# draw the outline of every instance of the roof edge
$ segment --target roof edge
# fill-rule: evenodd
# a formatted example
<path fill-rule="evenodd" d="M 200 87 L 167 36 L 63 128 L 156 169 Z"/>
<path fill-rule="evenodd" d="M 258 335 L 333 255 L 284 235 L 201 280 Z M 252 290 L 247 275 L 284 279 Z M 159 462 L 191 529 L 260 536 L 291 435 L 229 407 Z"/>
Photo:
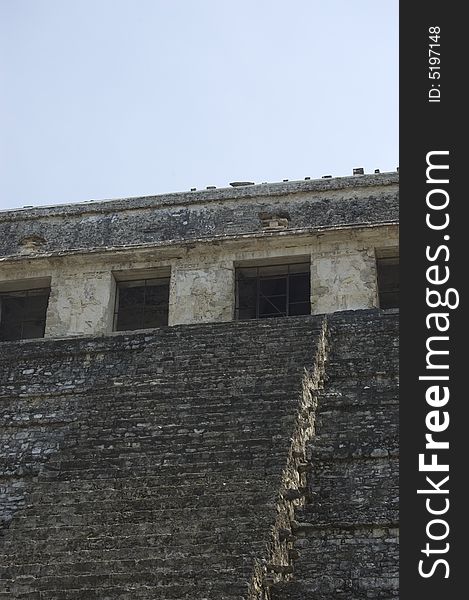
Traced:
<path fill-rule="evenodd" d="M 253 198 L 271 197 L 310 192 L 324 192 L 345 189 L 354 189 L 364 187 L 395 185 L 399 183 L 399 172 L 387 172 L 385 173 L 347 176 L 343 177 L 299 180 L 257 184 L 183 192 L 175 192 L 156 195 L 85 201 L 77 203 L 10 209 L 0 211 L 0 222 L 46 218 L 69 215 L 102 213 L 143 209 L 221 202 Z"/>

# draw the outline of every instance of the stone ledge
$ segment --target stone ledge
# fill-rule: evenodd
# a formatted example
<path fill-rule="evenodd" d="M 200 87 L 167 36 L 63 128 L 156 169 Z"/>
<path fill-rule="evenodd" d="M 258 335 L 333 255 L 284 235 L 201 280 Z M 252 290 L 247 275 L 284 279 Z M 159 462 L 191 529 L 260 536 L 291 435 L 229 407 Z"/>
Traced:
<path fill-rule="evenodd" d="M 292 194 L 310 192 L 319 192 L 366 187 L 394 185 L 399 183 L 399 172 L 394 172 L 385 173 L 320 179 L 258 184 L 233 188 L 229 187 L 210 190 L 201 190 L 194 192 L 177 192 L 153 196 L 133 197 L 48 206 L 0 211 L 0 222 L 31 219 L 46 217 L 113 212 L 125 210 L 133 210 L 145 208 L 156 208 L 192 205 L 243 199 L 283 196 Z"/>

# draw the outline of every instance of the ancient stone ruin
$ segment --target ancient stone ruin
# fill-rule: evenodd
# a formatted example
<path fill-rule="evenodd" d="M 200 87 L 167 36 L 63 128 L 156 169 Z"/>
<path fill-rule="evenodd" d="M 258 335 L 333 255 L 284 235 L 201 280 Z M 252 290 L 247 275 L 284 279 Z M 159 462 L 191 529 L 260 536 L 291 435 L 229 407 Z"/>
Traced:
<path fill-rule="evenodd" d="M 0 535 L 0 599 L 59 600 L 388 600 L 398 597 L 398 173 L 379 174 L 255 185 L 247 181 L 224 188 L 156 196 L 0 212 L 0 408 L 1 412 Z"/>

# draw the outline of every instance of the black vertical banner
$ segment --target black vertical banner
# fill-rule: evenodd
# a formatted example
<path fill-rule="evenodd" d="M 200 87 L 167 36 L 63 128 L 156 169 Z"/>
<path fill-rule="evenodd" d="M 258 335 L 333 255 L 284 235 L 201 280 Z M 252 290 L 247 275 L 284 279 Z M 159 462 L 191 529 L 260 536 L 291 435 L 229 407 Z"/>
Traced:
<path fill-rule="evenodd" d="M 400 395 L 401 441 L 401 522 L 400 599 L 407 600 L 418 598 L 451 600 L 466 595 L 467 516 L 469 503 L 466 498 L 469 469 L 466 464 L 469 459 L 469 435 L 466 406 L 469 402 L 463 379 L 469 371 L 469 353 L 465 339 L 468 334 L 467 295 L 469 229 L 465 222 L 465 207 L 469 204 L 462 180 L 467 174 L 465 142 L 468 119 L 462 109 L 468 70 L 465 65 L 467 35 L 462 3 L 427 0 L 423 3 L 400 3 L 400 198 L 402 293 L 401 318 L 401 391 Z"/>

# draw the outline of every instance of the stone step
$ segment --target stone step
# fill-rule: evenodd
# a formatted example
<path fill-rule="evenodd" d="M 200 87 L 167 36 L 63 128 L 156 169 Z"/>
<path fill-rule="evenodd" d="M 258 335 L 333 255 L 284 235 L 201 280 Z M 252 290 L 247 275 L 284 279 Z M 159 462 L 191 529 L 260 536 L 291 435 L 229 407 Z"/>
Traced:
<path fill-rule="evenodd" d="M 172 475 L 178 473 L 182 477 L 187 474 L 202 473 L 206 469 L 223 474 L 235 470 L 245 471 L 252 474 L 257 473 L 259 477 L 281 473 L 282 468 L 279 464 L 279 460 L 286 460 L 288 447 L 284 452 L 272 452 L 264 462 L 255 453 L 249 457 L 238 458 L 232 456 L 227 462 L 223 462 L 222 456 L 214 455 L 212 459 L 202 460 L 188 460 L 178 456 L 165 458 L 164 464 L 158 465 L 147 464 L 142 461 L 135 461 L 130 465 L 130 461 L 114 462 L 114 464 L 107 464 L 103 463 L 97 467 L 90 461 L 87 465 L 74 465 L 78 468 L 72 468 L 60 470 L 50 468 L 39 471 L 38 465 L 22 465 L 15 471 L 11 470 L 9 474 L 12 478 L 19 476 L 36 478 L 39 474 L 42 480 L 68 482 L 89 481 L 95 479 L 103 479 L 128 478 L 132 476 L 132 471 L 138 470 L 142 476 L 152 476 L 159 475 L 163 478 L 165 474 Z"/>
<path fill-rule="evenodd" d="M 223 504 L 230 506 L 244 504 L 248 506 L 274 501 L 278 495 L 275 489 L 266 491 L 265 486 L 258 486 L 257 489 L 250 487 L 229 491 L 225 489 L 220 490 L 208 488 L 204 489 L 191 489 L 192 493 L 186 492 L 185 495 L 175 494 L 170 489 L 164 490 L 153 490 L 153 495 L 146 494 L 136 498 L 136 492 L 126 498 L 116 492 L 103 500 L 96 494 L 88 494 L 89 499 L 84 498 L 77 495 L 65 499 L 56 495 L 54 499 L 41 496 L 39 504 L 30 503 L 32 498 L 28 498 L 24 509 L 45 512 L 52 514 L 60 513 L 66 510 L 71 514 L 86 513 L 107 512 L 112 510 L 117 512 L 133 510 L 150 510 L 155 507 L 167 509 L 171 508 L 180 509 L 193 507 L 200 508 L 206 508 Z"/>
<path fill-rule="evenodd" d="M 237 353 L 223 354 L 220 347 L 214 349 L 215 356 L 205 358 L 193 348 L 185 355 L 163 358 L 159 358 L 149 351 L 143 356 L 130 356 L 117 363 L 111 353 L 106 356 L 107 361 L 84 368 L 79 360 L 68 364 L 61 362 L 63 368 L 60 379 L 54 379 L 52 373 L 37 368 L 32 371 L 26 367 L 22 372 L 22 365 L 18 365 L 18 376 L 9 381 L 3 380 L 4 386 L 18 386 L 22 384 L 33 384 L 48 382 L 66 389 L 71 389 L 75 382 L 86 383 L 85 375 L 89 377 L 88 381 L 94 384 L 101 384 L 106 376 L 119 376 L 124 380 L 130 376 L 135 377 L 142 375 L 147 378 L 157 375 L 174 376 L 178 374 L 182 382 L 189 375 L 194 375 L 199 378 L 205 374 L 216 376 L 220 372 L 224 372 L 231 378 L 236 378 L 256 366 L 267 371 L 277 364 L 285 372 L 298 369 L 298 363 L 295 363 L 295 356 L 314 357 L 314 347 L 309 351 L 292 344 L 294 340 L 285 336 L 280 343 L 270 346 L 260 339 L 260 346 L 239 348 Z M 309 332 L 304 330 L 305 337 L 315 341 L 315 337 L 310 337 Z M 238 370 L 230 370 L 229 366 L 235 366 Z M 303 332 L 297 331 L 295 339 Z M 73 370 L 80 365 L 80 370 Z M 77 376 L 80 371 L 82 376 Z"/>
<path fill-rule="evenodd" d="M 155 405 L 166 415 L 170 408 L 188 407 L 201 410 L 210 410 L 216 413 L 233 404 L 250 405 L 254 401 L 260 401 L 265 394 L 266 401 L 275 402 L 276 397 L 282 397 L 285 393 L 290 394 L 299 386 L 298 374 L 286 379 L 279 374 L 275 379 L 275 386 L 271 386 L 268 395 L 263 393 L 262 389 L 233 393 L 229 396 L 207 392 L 204 388 L 192 389 L 177 388 L 177 395 L 172 385 L 162 387 L 158 386 L 146 385 L 144 389 L 121 389 L 117 387 L 113 391 L 108 388 L 101 390 L 82 391 L 71 396 L 65 396 L 57 394 L 38 397 L 33 394 L 14 399 L 9 396 L 7 401 L 2 401 L 0 412 L 2 416 L 9 414 L 13 417 L 21 411 L 30 414 L 40 413 L 47 417 L 47 412 L 55 412 L 58 407 L 64 409 L 72 407 L 74 411 L 93 412 L 100 412 L 100 408 L 108 405 L 116 410 L 131 410 L 135 404 L 144 408 Z M 171 407 L 167 405 L 168 396 L 172 401 Z M 100 399 L 100 404 L 96 405 L 96 398 Z M 217 383 L 226 381 L 223 377 Z"/>
<path fill-rule="evenodd" d="M 49 435 L 53 434 L 53 427 L 69 427 L 78 436 L 80 432 L 77 426 L 85 423 L 92 428 L 99 429 L 106 425 L 130 424 L 144 422 L 154 423 L 162 427 L 177 426 L 181 427 L 183 423 L 191 424 L 199 430 L 203 424 L 211 424 L 221 430 L 225 426 L 245 422 L 255 425 L 263 415 L 283 417 L 291 414 L 291 409 L 295 407 L 300 396 L 300 391 L 291 390 L 271 400 L 266 394 L 263 398 L 257 398 L 258 407 L 250 410 L 249 404 L 241 401 L 238 406 L 233 403 L 219 406 L 214 411 L 207 405 L 204 412 L 202 407 L 193 406 L 189 404 L 182 406 L 175 405 L 172 412 L 162 410 L 156 403 L 140 406 L 137 401 L 125 410 L 101 405 L 99 397 L 95 399 L 95 405 L 102 406 L 102 410 L 113 409 L 112 413 L 106 416 L 97 411 L 77 411 L 73 420 L 60 419 L 55 415 L 51 418 L 23 413 L 21 419 L 17 416 L 9 420 L 5 419 L 0 429 L 0 434 L 5 440 L 14 435 L 15 429 L 19 433 L 24 429 L 36 430 L 36 435 L 46 437 L 45 426 L 49 428 Z M 275 426 L 276 422 L 272 421 L 271 426 Z"/>
<path fill-rule="evenodd" d="M 24 455 L 34 459 L 34 454 L 55 454 L 55 450 L 60 449 L 62 454 L 69 452 L 79 454 L 87 450 L 102 454 L 103 457 L 119 451 L 130 453 L 147 450 L 153 453 L 160 452 L 169 447 L 180 449 L 191 446 L 195 449 L 203 449 L 204 445 L 211 447 L 224 443 L 254 445 L 275 443 L 284 428 L 295 420 L 291 414 L 279 411 L 268 415 L 274 422 L 268 427 L 261 428 L 262 415 L 247 419 L 238 418 L 224 419 L 220 425 L 214 426 L 210 420 L 190 421 L 180 420 L 176 423 L 166 424 L 156 419 L 151 421 L 138 418 L 117 423 L 96 424 L 85 429 L 91 433 L 87 438 L 85 430 L 77 431 L 69 429 L 60 433 L 54 438 L 51 433 L 48 437 L 40 432 L 37 434 L 29 429 L 26 435 L 5 434 L 2 460 L 6 460 L 10 456 L 17 456 L 16 448 Z"/>
<path fill-rule="evenodd" d="M 276 500 L 273 492 L 270 497 L 263 492 L 257 496 L 245 496 L 241 498 L 233 494 L 226 497 L 217 495 L 201 497 L 195 497 L 191 503 L 190 497 L 172 501 L 169 499 L 164 500 L 154 499 L 145 501 L 139 500 L 132 502 L 96 502 L 52 505 L 54 504 L 24 505 L 22 516 L 18 514 L 15 519 L 15 527 L 19 527 L 28 520 L 41 524 L 52 523 L 59 524 L 72 525 L 83 520 L 95 523 L 95 518 L 101 514 L 105 515 L 102 523 L 130 521 L 130 512 L 135 512 L 135 521 L 145 520 L 145 513 L 153 512 L 153 517 L 148 516 L 148 520 L 154 520 L 158 517 L 158 513 L 170 512 L 170 516 L 183 518 L 184 514 L 198 511 L 203 514 L 217 509 L 221 514 L 230 515 L 229 511 L 223 511 L 220 507 L 231 502 L 241 501 L 246 510 L 251 509 L 265 510 L 267 508 L 272 508 Z M 67 515 L 70 517 L 69 521 L 65 520 Z M 93 513 L 86 512 L 93 509 Z"/>
<path fill-rule="evenodd" d="M 246 596 L 248 589 L 247 583 L 242 580 L 242 575 L 248 581 L 249 571 L 237 577 L 231 570 L 211 569 L 205 568 L 206 576 L 202 581 L 198 572 L 183 577 L 177 577 L 177 573 L 169 573 L 163 576 L 149 572 L 96 576 L 90 575 L 41 578 L 24 584 L 5 581 L 2 587 L 8 587 L 14 595 L 9 597 L 24 600 L 111 600 L 118 598 L 129 600 L 186 600 L 198 598 L 207 598 L 207 600 L 237 600 Z"/>
<path fill-rule="evenodd" d="M 250 505 L 246 503 L 240 506 L 227 507 L 223 505 L 218 505 L 207 507 L 191 507 L 185 508 L 179 507 L 159 508 L 157 503 L 153 509 L 143 510 L 118 511 L 86 513 L 82 514 L 77 512 L 73 513 L 68 507 L 63 511 L 50 514 L 41 510 L 24 512 L 16 515 L 10 529 L 17 537 L 19 531 L 23 532 L 51 527 L 55 530 L 63 526 L 64 528 L 93 527 L 98 526 L 103 528 L 112 527 L 119 524 L 160 524 L 164 528 L 169 527 L 171 532 L 174 528 L 174 522 L 181 523 L 190 522 L 185 525 L 187 531 L 199 527 L 203 529 L 215 527 L 228 521 L 242 523 L 248 513 L 248 509 L 255 510 L 259 508 L 258 504 Z M 262 511 L 275 511 L 275 503 L 265 502 L 264 506 L 260 507 Z M 259 525 L 263 518 L 261 513 L 258 513 Z M 203 520 L 202 524 L 197 524 L 199 520 Z"/>
<path fill-rule="evenodd" d="M 333 418 L 336 413 L 326 415 L 320 414 L 316 419 L 316 425 L 318 434 L 309 444 L 310 451 L 314 457 L 314 462 L 327 460 L 334 458 L 338 460 L 352 457 L 359 458 L 379 458 L 398 453 L 399 449 L 399 429 L 398 414 L 389 415 L 387 410 L 383 415 L 382 411 L 377 411 L 375 417 L 375 423 L 372 415 L 362 415 L 362 421 L 354 415 L 336 415 L 335 422 Z M 336 433 L 338 429 L 342 429 L 340 433 Z"/>
<path fill-rule="evenodd" d="M 184 402 L 181 397 L 177 403 L 175 401 L 171 411 L 168 405 L 168 400 L 162 401 L 156 399 L 142 404 L 136 397 L 125 407 L 116 406 L 112 401 L 106 405 L 98 395 L 93 397 L 93 409 L 77 408 L 72 418 L 65 405 L 61 407 L 55 407 L 49 412 L 43 409 L 38 413 L 37 409 L 15 413 L 4 417 L 0 431 L 10 435 L 15 427 L 19 432 L 23 428 L 40 428 L 39 433 L 46 433 L 45 426 L 52 430 L 64 426 L 74 427 L 83 422 L 87 422 L 92 426 L 96 419 L 101 423 L 113 423 L 140 418 L 145 418 L 149 420 L 161 419 L 162 423 L 177 422 L 178 417 L 193 422 L 199 420 L 212 420 L 216 422 L 217 416 L 224 421 L 235 418 L 255 421 L 257 417 L 263 414 L 285 413 L 297 403 L 302 391 L 300 387 L 289 386 L 286 390 L 276 389 L 275 394 L 271 394 L 264 390 L 257 393 L 257 399 L 253 397 L 246 400 L 235 396 L 228 402 L 215 404 L 212 397 L 212 404 L 194 402 L 190 396 Z"/>
<path fill-rule="evenodd" d="M 86 457 L 82 459 L 69 456 L 67 460 L 48 463 L 41 474 L 42 479 L 72 480 L 83 477 L 85 479 L 92 477 L 128 477 L 131 472 L 137 470 L 141 475 L 150 474 L 156 474 L 167 469 L 176 468 L 183 474 L 186 470 L 201 472 L 205 469 L 211 467 L 215 471 L 238 468 L 250 470 L 264 466 L 267 470 L 272 465 L 277 465 L 280 458 L 285 457 L 288 450 L 288 444 L 284 441 L 274 446 L 256 446 L 251 449 L 244 449 L 241 444 L 238 449 L 207 452 L 194 455 L 181 452 L 157 454 L 153 457 L 139 454 L 135 456 L 126 456 L 114 459 L 102 460 L 97 464 L 93 458 Z M 263 462 L 256 449 L 268 452 L 268 457 Z"/>
<path fill-rule="evenodd" d="M 145 557 L 138 559 L 131 557 L 116 559 L 81 561 L 76 561 L 73 554 L 69 555 L 69 562 L 51 563 L 45 564 L 44 561 L 30 563 L 28 555 L 24 555 L 26 559 L 19 564 L 11 563 L 6 565 L 0 564 L 0 580 L 14 580 L 21 577 L 30 577 L 39 580 L 44 577 L 60 577 L 66 574 L 75 575 L 94 575 L 100 577 L 107 574 L 117 575 L 144 572 L 150 572 L 156 575 L 165 575 L 177 572 L 179 577 L 199 571 L 210 561 L 211 565 L 221 572 L 253 567 L 253 554 L 241 553 L 231 556 L 219 551 L 209 555 L 203 556 L 199 554 L 192 556 L 189 563 L 186 557 L 177 556 L 157 558 L 153 557 L 149 554 Z"/>
<path fill-rule="evenodd" d="M 103 470 L 95 471 L 90 478 L 81 478 L 77 476 L 73 479 L 57 480 L 43 472 L 39 478 L 33 482 L 36 489 L 60 489 L 67 488 L 71 490 L 81 490 L 106 489 L 110 487 L 117 489 L 131 485 L 133 481 L 148 481 L 148 486 L 169 485 L 177 485 L 184 481 L 210 482 L 221 485 L 225 481 L 234 481 L 238 478 L 245 479 L 257 479 L 262 482 L 263 478 L 276 477 L 283 472 L 283 466 L 278 465 L 274 462 L 268 465 L 259 459 L 251 462 L 249 471 L 241 468 L 237 461 L 231 461 L 227 464 L 211 463 L 211 468 L 207 471 L 188 465 L 185 470 L 178 466 L 167 465 L 149 473 L 138 473 L 139 477 L 135 477 L 135 471 L 125 470 L 114 472 Z M 207 466 L 207 462 L 202 466 Z"/>
<path fill-rule="evenodd" d="M 372 385 L 365 383 L 366 384 L 348 388 L 341 386 L 337 389 L 320 390 L 318 394 L 319 404 L 320 411 L 335 409 L 342 411 L 352 410 L 356 407 L 368 406 L 372 410 L 377 406 L 388 406 L 390 407 L 399 405 L 399 392 L 394 382 L 385 385 L 377 384 Z"/>
<path fill-rule="evenodd" d="M 10 383 L 6 382 L 2 383 L 2 399 L 8 399 L 11 392 L 16 392 L 22 397 L 38 394 L 48 397 L 55 393 L 63 397 L 72 396 L 83 391 L 113 391 L 118 394 L 138 392 L 144 389 L 166 389 L 172 384 L 178 384 L 183 390 L 194 383 L 202 383 L 210 388 L 218 382 L 223 380 L 227 387 L 231 387 L 233 383 L 248 384 L 255 373 L 258 379 L 268 380 L 280 374 L 287 378 L 293 377 L 308 366 L 303 353 L 290 352 L 263 360 L 254 358 L 238 360 L 231 359 L 223 363 L 205 365 L 195 364 L 189 366 L 182 363 L 176 363 L 170 368 L 154 370 L 146 366 L 140 370 L 129 364 L 127 371 L 102 369 L 99 379 L 87 379 L 67 380 L 66 375 L 58 381 L 47 377 L 29 377 L 24 380 L 16 379 Z M 248 376 L 248 380 L 244 382 L 244 376 Z"/>
<path fill-rule="evenodd" d="M 8 358 L 1 405 L 3 466 L 13 472 L 3 475 L 1 493 L 10 494 L 16 485 L 17 492 L 6 513 L 12 520 L 1 541 L 2 562 L 10 579 L 0 580 L 0 594 L 39 600 L 146 599 L 237 600 L 247 597 L 255 560 L 266 559 L 277 512 L 277 495 L 295 427 L 305 369 L 313 364 L 318 331 L 323 319 L 303 318 L 281 323 L 207 324 L 191 328 L 169 328 L 150 334 L 127 334 L 110 339 L 66 340 L 38 345 L 28 345 L 24 354 Z M 51 351 L 44 355 L 44 344 Z"/>
<path fill-rule="evenodd" d="M 379 370 L 376 365 L 362 363 L 358 366 L 351 362 L 340 361 L 332 363 L 327 369 L 327 379 L 328 385 L 334 388 L 345 387 L 352 385 L 368 384 L 372 383 L 389 382 L 397 382 L 398 376 L 397 366 L 393 366 L 384 370 Z"/>
<path fill-rule="evenodd" d="M 232 477 L 216 479 L 212 477 L 208 480 L 203 477 L 190 483 L 184 481 L 168 482 L 160 479 L 160 485 L 156 485 L 154 480 L 141 479 L 137 481 L 127 480 L 122 481 L 120 486 L 92 487 L 78 489 L 74 491 L 69 491 L 68 486 L 62 490 L 57 490 L 55 486 L 38 491 L 38 486 L 34 486 L 34 491 L 27 496 L 27 507 L 37 504 L 41 506 L 55 505 L 66 506 L 99 504 L 103 503 L 168 502 L 183 503 L 192 501 L 198 505 L 202 502 L 210 502 L 210 498 L 222 497 L 231 502 L 240 502 L 254 498 L 261 494 L 265 495 L 267 490 L 269 496 L 276 497 L 277 493 L 277 486 L 280 482 L 277 476 L 261 479 L 255 478 L 243 479 Z"/>
<path fill-rule="evenodd" d="M 227 468 L 225 472 L 201 472 L 185 473 L 183 477 L 179 473 L 171 474 L 166 468 L 163 474 L 154 474 L 146 476 L 135 476 L 135 473 L 127 472 L 127 478 L 105 478 L 94 481 L 56 482 L 39 479 L 34 482 L 34 490 L 38 495 L 39 501 L 46 494 L 53 498 L 64 497 L 68 496 L 82 498 L 87 495 L 106 493 L 123 495 L 127 493 L 132 494 L 136 492 L 151 495 L 166 494 L 166 490 L 175 496 L 189 494 L 195 489 L 218 489 L 218 485 L 230 491 L 248 486 L 255 488 L 259 486 L 265 489 L 270 489 L 270 485 L 278 482 L 278 475 L 264 475 L 262 469 L 246 473 L 239 470 Z M 32 499 L 36 499 L 33 491 Z"/>
<path fill-rule="evenodd" d="M 230 518 L 243 510 L 238 510 L 225 508 L 226 504 L 237 498 L 231 497 L 216 496 L 212 497 L 197 498 L 191 503 L 189 498 L 173 502 L 169 500 L 163 501 L 157 500 L 145 503 L 140 500 L 133 503 L 113 502 L 102 502 L 78 504 L 60 504 L 54 507 L 52 504 L 24 506 L 21 512 L 17 513 L 10 529 L 20 529 L 53 526 L 76 526 L 82 523 L 89 525 L 104 525 L 129 522 L 155 523 L 159 520 L 166 518 L 177 519 L 188 517 L 194 517 L 196 513 L 206 515 L 207 519 L 216 520 L 220 517 Z M 247 497 L 243 498 L 244 513 L 250 510 L 264 512 L 272 510 L 275 506 L 276 498 L 272 492 L 270 496 L 264 493 L 256 497 Z M 86 512 L 88 508 L 95 512 Z"/>
<path fill-rule="evenodd" d="M 35 539 L 49 538 L 51 540 L 63 537 L 74 537 L 78 540 L 90 537 L 99 537 L 113 535 L 130 535 L 133 529 L 147 534 L 154 533 L 169 534 L 183 530 L 187 532 L 209 531 L 227 528 L 233 531 L 248 528 L 252 529 L 268 526 L 273 522 L 271 511 L 256 514 L 256 519 L 254 524 L 251 512 L 243 514 L 243 510 L 222 512 L 215 509 L 211 511 L 205 511 L 208 520 L 199 519 L 189 522 L 179 520 L 162 522 L 162 514 L 157 512 L 141 514 L 137 513 L 127 515 L 120 521 L 110 516 L 105 524 L 97 522 L 94 515 L 90 516 L 91 524 L 85 525 L 81 523 L 74 525 L 58 525 L 53 523 L 37 526 L 32 518 L 29 522 L 27 518 L 16 515 L 8 533 L 18 539 L 24 540 L 33 535 Z M 191 512 L 174 510 L 172 516 L 170 511 L 161 511 L 175 519 L 181 518 Z M 196 516 L 197 510 L 193 509 L 192 516 Z"/>
<path fill-rule="evenodd" d="M 178 441 L 183 438 L 192 443 L 197 442 L 197 445 L 219 441 L 222 435 L 225 442 L 250 441 L 254 444 L 271 441 L 272 437 L 279 433 L 285 425 L 293 421 L 290 411 L 279 411 L 267 413 L 269 417 L 275 419 L 274 423 L 268 427 L 262 427 L 261 413 L 251 415 L 248 419 L 237 418 L 235 423 L 233 418 L 225 417 L 216 422 L 209 416 L 205 419 L 195 419 L 187 420 L 183 418 L 174 424 L 174 414 L 172 423 L 165 423 L 164 420 L 156 419 L 152 422 L 139 418 L 134 421 L 128 421 L 128 430 L 122 438 L 112 426 L 90 428 L 90 436 L 86 437 L 86 433 L 73 433 L 73 441 L 82 446 L 86 445 L 89 449 L 110 450 L 120 448 L 127 450 L 138 447 L 137 442 L 142 448 L 155 450 L 155 445 L 160 445 L 163 449 L 172 440 Z M 113 445 L 105 448 L 105 443 Z M 266 411 L 262 416 L 266 417 Z M 125 427 L 125 422 L 121 425 Z"/>
<path fill-rule="evenodd" d="M 373 585 L 374 579 L 369 582 L 364 578 L 329 578 L 326 582 L 324 577 L 306 581 L 293 581 L 278 583 L 270 588 L 270 600 L 300 600 L 320 598 L 322 600 L 364 600 L 364 598 L 369 598 L 375 600 L 390 600 L 399 598 L 399 591 L 396 587 L 395 581 L 396 577 L 390 577 L 379 582 L 384 584 L 383 588 Z M 391 581 L 392 587 L 390 586 L 389 581 Z"/>
<path fill-rule="evenodd" d="M 274 584 L 270 589 L 271 600 L 304 600 L 309 597 L 324 600 L 390 600 L 398 596 L 396 572 L 398 563 L 396 524 L 398 520 L 399 487 L 398 466 L 399 445 L 398 394 L 399 357 L 398 336 L 398 319 L 395 315 L 338 313 L 328 318 L 328 337 L 329 353 L 325 365 L 326 375 L 323 389 L 318 392 L 318 406 L 315 421 L 316 435 L 309 441 L 307 451 L 312 468 L 307 474 L 307 487 L 314 493 L 305 505 L 295 508 L 295 548 L 300 555 L 294 562 L 294 572 L 291 580 Z"/>
<path fill-rule="evenodd" d="M 193 379 L 189 383 L 180 382 L 176 376 L 172 385 L 161 385 L 159 381 L 139 383 L 134 380 L 129 380 L 127 390 L 124 383 L 118 385 L 111 379 L 103 382 L 104 390 L 95 385 L 89 389 L 81 388 L 68 398 L 58 391 L 53 400 L 51 395 L 44 396 L 40 390 L 35 390 L 31 385 L 27 394 L 13 391 L 9 391 L 8 396 L 0 399 L 2 406 L 2 415 L 10 413 L 15 410 L 15 399 L 21 400 L 25 405 L 30 402 L 36 402 L 44 399 L 44 406 L 52 405 L 56 407 L 70 407 L 73 402 L 77 402 L 77 411 L 92 405 L 94 399 L 106 396 L 112 405 L 112 395 L 109 391 L 111 387 L 115 392 L 115 398 L 122 396 L 126 390 L 131 397 L 150 396 L 161 403 L 169 398 L 176 400 L 180 398 L 188 400 L 197 398 L 197 388 L 203 386 L 206 393 L 211 395 L 211 402 L 223 399 L 226 395 L 242 398 L 244 394 L 249 395 L 257 394 L 267 396 L 290 391 L 299 388 L 299 378 L 304 373 L 298 370 L 289 374 L 278 368 L 268 373 L 257 372 L 254 379 L 253 372 L 237 379 L 229 379 L 225 375 L 212 379 L 203 378 Z M 85 393 L 89 399 L 85 402 Z M 175 395 L 175 387 L 178 391 Z"/>
<path fill-rule="evenodd" d="M 266 546 L 265 537 L 254 538 L 251 529 L 237 528 L 235 538 L 230 528 L 216 530 L 210 529 L 203 531 L 186 531 L 182 528 L 177 531 L 166 532 L 160 528 L 146 528 L 140 525 L 134 529 L 126 527 L 121 530 L 117 528 L 109 528 L 103 531 L 95 528 L 92 534 L 77 541 L 76 534 L 80 531 L 71 531 L 69 536 L 56 537 L 52 545 L 47 535 L 40 538 L 33 538 L 28 540 L 28 556 L 40 555 L 53 558 L 57 554 L 71 555 L 69 553 L 103 552 L 109 550 L 123 550 L 130 552 L 135 548 L 145 547 L 149 548 L 159 546 L 163 554 L 193 552 L 198 555 L 199 543 L 202 547 L 209 546 L 223 550 L 231 544 L 238 544 L 242 547 L 256 547 L 260 543 L 264 549 Z M 13 536 L 7 535 L 2 542 L 2 551 L 4 556 L 25 556 L 25 547 L 22 541 Z"/>
<path fill-rule="evenodd" d="M 91 437 L 89 445 L 86 438 L 73 438 L 74 444 L 62 449 L 50 459 L 51 464 L 57 461 L 65 464 L 69 457 L 78 462 L 88 459 L 100 460 L 106 462 L 121 458 L 132 459 L 139 456 L 146 457 L 152 461 L 167 455 L 205 453 L 215 450 L 217 452 L 229 452 L 223 448 L 229 447 L 233 452 L 237 452 L 241 449 L 248 451 L 251 447 L 258 448 L 273 449 L 279 445 L 279 439 L 284 427 L 293 422 L 293 418 L 287 416 L 269 430 L 257 431 L 252 431 L 250 423 L 238 422 L 240 430 L 236 431 L 228 429 L 211 431 L 210 425 L 201 424 L 200 429 L 186 427 L 184 423 L 166 430 L 156 428 L 154 435 L 149 424 L 140 422 L 135 436 L 129 436 L 122 438 L 112 436 L 112 431 L 105 431 L 100 439 Z M 246 427 L 244 431 L 240 428 Z M 142 437 L 138 435 L 141 431 Z"/>
<path fill-rule="evenodd" d="M 268 477 L 282 474 L 284 465 L 280 465 L 277 456 L 270 456 L 264 460 L 257 456 L 251 460 L 231 460 L 227 463 L 212 461 L 181 464 L 176 464 L 169 462 L 156 468 L 139 468 L 139 474 L 144 478 L 158 477 L 163 483 L 167 477 L 178 476 L 182 479 L 194 475 L 203 478 L 208 468 L 213 474 L 218 473 L 222 477 L 229 478 L 231 473 L 242 472 L 249 473 L 249 477 Z M 135 470 L 119 469 L 97 468 L 80 471 L 61 472 L 56 470 L 48 470 L 42 469 L 39 474 L 40 480 L 29 481 L 27 477 L 29 473 L 35 479 L 38 475 L 38 468 L 28 470 L 26 466 L 22 466 L 17 472 L 3 477 L 6 481 L 10 476 L 13 481 L 19 476 L 23 477 L 28 486 L 36 486 L 42 483 L 62 483 L 72 486 L 81 485 L 85 486 L 94 484 L 99 481 L 106 483 L 121 479 L 124 483 L 135 475 Z"/>
<path fill-rule="evenodd" d="M 130 557 L 135 560 L 149 558 L 162 560 L 187 559 L 194 555 L 198 558 L 212 561 L 214 556 L 232 557 L 241 556 L 248 552 L 250 556 L 260 556 L 267 551 L 267 545 L 264 541 L 248 540 L 239 540 L 235 542 L 219 541 L 194 543 L 197 541 L 184 538 L 182 533 L 179 537 L 180 545 L 171 544 L 144 545 L 146 540 L 135 537 L 128 538 L 125 546 L 125 540 L 118 538 L 118 545 L 115 549 L 97 546 L 85 549 L 80 548 L 61 551 L 55 546 L 43 548 L 44 544 L 25 552 L 21 549 L 16 553 L 0 554 L 0 564 L 5 566 L 17 564 L 21 565 L 26 556 L 30 562 L 37 564 L 46 564 L 45 558 L 49 564 L 70 563 L 72 557 L 74 562 L 82 562 L 124 560 Z M 164 536 L 159 540 L 166 541 Z M 108 542 L 113 540 L 104 540 Z"/>
<path fill-rule="evenodd" d="M 119 587 L 112 585 L 104 587 L 94 585 L 91 589 L 84 587 L 79 590 L 75 589 L 48 589 L 44 591 L 15 592 L 14 598 L 20 600 L 157 600 L 192 600 L 200 598 L 207 600 L 238 600 L 245 597 L 248 591 L 246 583 L 234 580 L 218 581 L 215 574 L 213 574 L 213 583 L 209 584 L 199 578 L 194 577 L 192 580 L 162 584 L 132 583 L 128 584 L 121 582 Z M 0 600 L 12 598 L 11 592 L 2 593 L 0 587 Z"/>

